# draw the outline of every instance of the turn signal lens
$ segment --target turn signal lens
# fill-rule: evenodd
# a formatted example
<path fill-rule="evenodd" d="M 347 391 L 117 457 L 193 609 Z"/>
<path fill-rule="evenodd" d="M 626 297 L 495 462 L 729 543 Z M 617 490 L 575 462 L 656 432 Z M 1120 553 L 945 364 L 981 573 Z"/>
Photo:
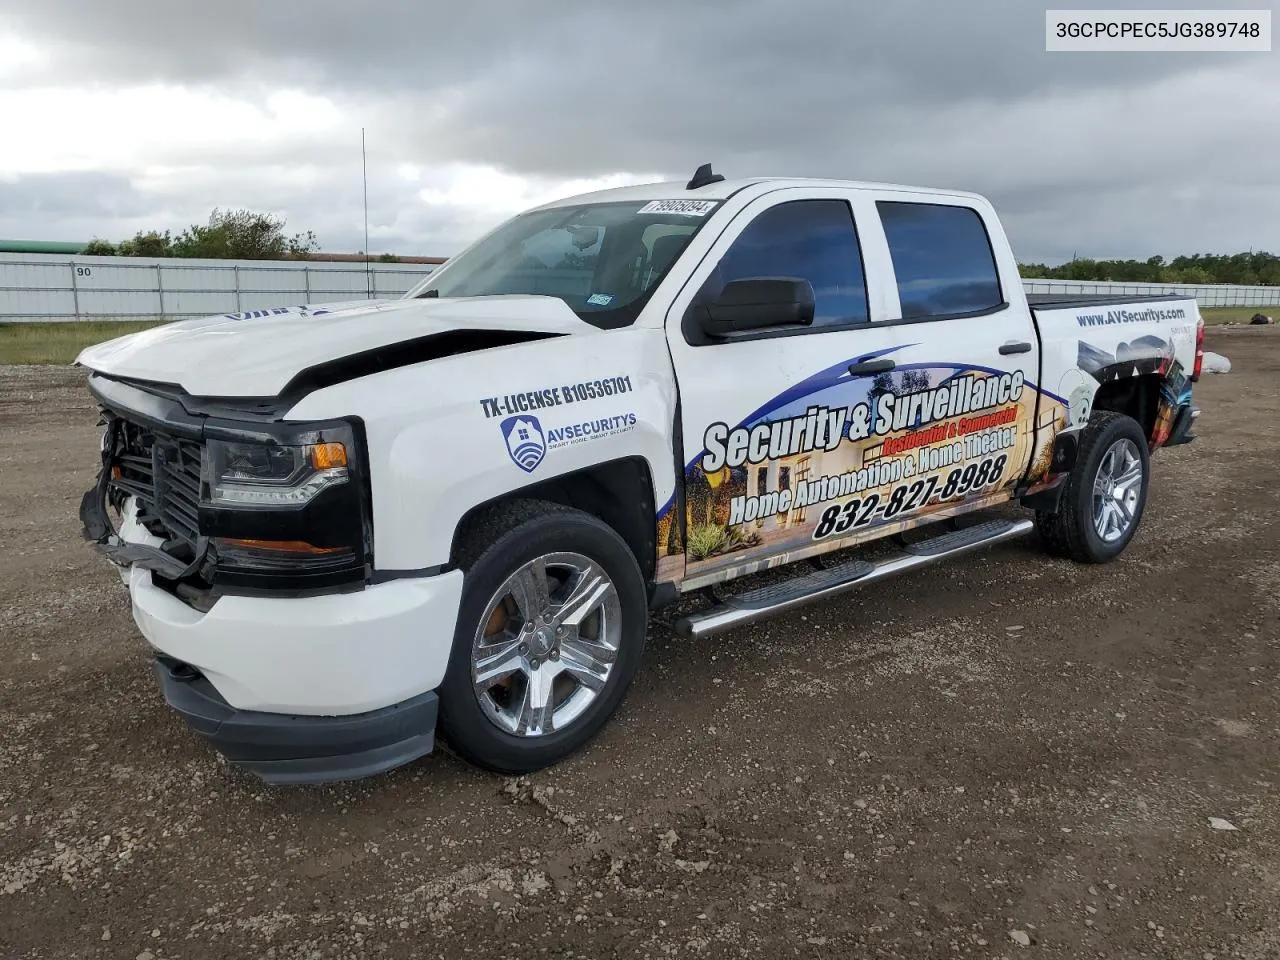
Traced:
<path fill-rule="evenodd" d="M 312 467 L 317 470 L 322 470 L 348 467 L 348 461 L 345 448 L 342 443 L 328 442 L 314 445 L 310 448 Z"/>

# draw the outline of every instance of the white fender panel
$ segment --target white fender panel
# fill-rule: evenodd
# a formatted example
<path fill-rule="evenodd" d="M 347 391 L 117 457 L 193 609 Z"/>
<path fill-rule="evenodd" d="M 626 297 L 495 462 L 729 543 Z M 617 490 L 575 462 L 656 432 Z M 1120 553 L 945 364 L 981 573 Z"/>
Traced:
<path fill-rule="evenodd" d="M 447 563 L 457 522 L 474 506 L 557 476 L 624 458 L 639 457 L 648 465 L 658 508 L 672 497 L 675 472 L 671 436 L 677 394 L 663 331 L 635 328 L 547 339 L 451 357 L 379 373 L 326 388 L 303 399 L 287 415 L 301 420 L 357 415 L 365 424 L 369 451 L 376 567 L 380 570 L 417 570 Z"/>

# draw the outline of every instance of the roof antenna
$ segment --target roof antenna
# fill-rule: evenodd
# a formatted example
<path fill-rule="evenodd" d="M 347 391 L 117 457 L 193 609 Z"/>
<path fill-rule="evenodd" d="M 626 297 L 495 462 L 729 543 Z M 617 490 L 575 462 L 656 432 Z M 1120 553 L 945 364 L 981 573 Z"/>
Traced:
<path fill-rule="evenodd" d="M 707 185 L 725 180 L 723 175 L 713 173 L 711 164 L 707 163 L 698 167 L 692 178 L 686 186 L 686 189 L 691 190 L 697 189 Z"/>

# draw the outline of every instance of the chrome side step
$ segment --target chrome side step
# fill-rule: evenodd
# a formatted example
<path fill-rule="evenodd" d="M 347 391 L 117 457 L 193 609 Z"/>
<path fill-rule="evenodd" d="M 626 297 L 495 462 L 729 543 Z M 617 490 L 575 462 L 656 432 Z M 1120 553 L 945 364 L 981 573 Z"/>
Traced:
<path fill-rule="evenodd" d="M 1034 523 L 1029 519 L 1015 521 L 1002 519 L 989 521 L 907 545 L 902 551 L 875 562 L 851 560 L 832 567 L 801 574 L 789 580 L 733 595 L 710 607 L 678 619 L 673 626 L 679 634 L 693 639 L 709 636 L 792 609 L 806 603 L 832 596 L 861 585 L 911 571 L 973 550 L 1023 536 L 1032 531 Z"/>

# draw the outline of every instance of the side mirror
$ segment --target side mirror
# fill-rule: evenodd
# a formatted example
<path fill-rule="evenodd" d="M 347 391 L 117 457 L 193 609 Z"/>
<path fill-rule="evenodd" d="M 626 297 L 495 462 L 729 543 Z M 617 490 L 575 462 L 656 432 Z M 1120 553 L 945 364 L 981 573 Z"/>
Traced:
<path fill-rule="evenodd" d="M 812 324 L 815 311 L 815 299 L 811 283 L 806 279 L 778 277 L 755 277 L 735 280 L 726 284 L 718 296 L 705 304 L 705 314 L 702 319 L 703 331 L 710 337 L 724 338 L 740 332 L 773 327 Z"/>

